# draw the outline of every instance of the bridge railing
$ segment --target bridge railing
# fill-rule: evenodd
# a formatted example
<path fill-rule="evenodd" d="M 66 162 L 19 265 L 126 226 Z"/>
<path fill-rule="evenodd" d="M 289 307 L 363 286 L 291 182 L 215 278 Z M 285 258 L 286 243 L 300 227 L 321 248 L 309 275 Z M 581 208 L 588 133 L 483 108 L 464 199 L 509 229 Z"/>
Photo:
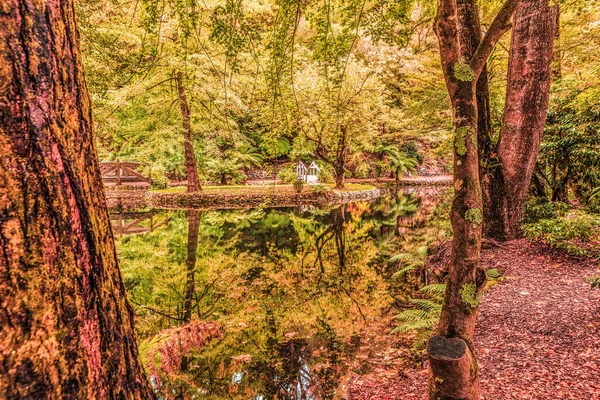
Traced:
<path fill-rule="evenodd" d="M 101 172 L 104 183 L 115 183 L 118 187 L 124 183 L 146 183 L 151 184 L 151 178 L 147 177 L 136 171 L 135 169 L 148 164 L 133 162 L 122 162 L 119 160 L 115 161 L 109 161 L 101 162 L 100 165 Z"/>

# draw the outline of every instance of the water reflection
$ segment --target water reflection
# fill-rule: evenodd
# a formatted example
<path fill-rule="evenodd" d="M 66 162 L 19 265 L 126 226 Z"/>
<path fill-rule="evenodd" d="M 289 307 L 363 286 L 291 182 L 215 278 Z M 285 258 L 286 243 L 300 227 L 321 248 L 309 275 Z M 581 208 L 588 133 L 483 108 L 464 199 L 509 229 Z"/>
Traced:
<path fill-rule="evenodd" d="M 143 211 L 139 212 L 116 212 L 110 213 L 111 225 L 115 236 L 120 237 L 128 235 L 134 235 L 151 232 L 155 229 L 164 225 L 166 221 L 155 221 L 154 215 L 157 213 L 154 211 Z"/>
<path fill-rule="evenodd" d="M 351 203 L 322 209 L 311 207 L 214 211 L 162 211 L 152 213 L 152 228 L 142 234 L 118 238 L 118 252 L 125 282 L 131 301 L 136 305 L 138 334 L 143 341 L 139 350 L 146 365 L 153 364 L 157 391 L 162 398 L 325 399 L 333 397 L 359 346 L 365 329 L 397 302 L 386 262 L 390 256 L 402 249 L 420 246 L 444 234 L 444 226 L 429 219 L 438 204 L 438 196 L 409 194 L 398 192 L 370 202 Z M 198 346 L 180 346 L 190 340 L 172 340 L 173 327 L 186 326 L 195 321 L 215 321 L 219 326 L 223 337 L 207 339 L 199 324 L 193 330 Z M 182 360 L 179 365 L 162 365 L 172 359 Z M 169 352 L 179 352 L 180 357 L 171 357 Z"/>

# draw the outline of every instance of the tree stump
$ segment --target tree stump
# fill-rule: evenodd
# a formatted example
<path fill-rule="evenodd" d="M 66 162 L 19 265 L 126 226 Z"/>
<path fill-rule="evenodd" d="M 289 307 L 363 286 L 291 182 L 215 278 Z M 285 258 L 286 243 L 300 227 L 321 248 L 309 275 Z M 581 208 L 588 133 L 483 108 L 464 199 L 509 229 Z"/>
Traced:
<path fill-rule="evenodd" d="M 448 338 L 441 336 L 434 336 L 429 341 L 427 349 L 428 353 L 430 373 L 429 389 L 430 395 L 430 400 L 474 400 L 479 399 L 479 384 L 477 366 L 474 358 L 465 341 L 459 338 Z"/>

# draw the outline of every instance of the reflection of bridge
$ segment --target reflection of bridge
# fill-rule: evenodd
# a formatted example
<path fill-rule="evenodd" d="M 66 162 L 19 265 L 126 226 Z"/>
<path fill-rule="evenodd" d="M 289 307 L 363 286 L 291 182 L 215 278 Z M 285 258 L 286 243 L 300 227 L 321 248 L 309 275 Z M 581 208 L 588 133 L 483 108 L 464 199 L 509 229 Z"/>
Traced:
<path fill-rule="evenodd" d="M 121 237 L 129 235 L 135 235 L 150 232 L 157 228 L 166 224 L 169 219 L 162 220 L 156 223 L 154 219 L 155 211 L 148 211 L 146 212 L 131 212 L 111 213 L 110 216 L 112 229 L 115 236 Z M 150 224 L 142 224 L 147 220 Z"/>
<path fill-rule="evenodd" d="M 100 163 L 101 174 L 105 185 L 114 185 L 119 186 L 123 184 L 134 185 L 142 185 L 151 184 L 151 179 L 148 178 L 136 171 L 136 168 L 147 164 L 132 162 L 122 162 L 118 160 L 116 161 L 108 161 Z"/>

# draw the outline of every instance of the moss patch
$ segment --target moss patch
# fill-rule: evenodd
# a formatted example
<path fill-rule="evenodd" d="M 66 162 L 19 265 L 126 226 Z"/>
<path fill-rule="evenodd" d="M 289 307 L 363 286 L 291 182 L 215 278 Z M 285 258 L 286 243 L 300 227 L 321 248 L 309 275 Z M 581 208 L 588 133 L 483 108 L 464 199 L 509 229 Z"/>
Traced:
<path fill-rule="evenodd" d="M 456 151 L 459 155 L 464 156 L 467 152 L 467 148 L 466 144 L 467 138 L 468 135 L 473 142 L 474 133 L 473 130 L 469 125 L 461 126 L 456 128 L 455 137 L 455 145 Z"/>
<path fill-rule="evenodd" d="M 480 209 L 478 208 L 472 208 L 474 209 L 469 209 L 466 211 L 464 216 L 465 220 L 472 222 L 474 226 L 478 225 L 482 223 L 482 213 Z"/>
<path fill-rule="evenodd" d="M 461 291 L 461 302 L 472 309 L 474 309 L 478 306 L 481 295 L 477 291 L 476 285 L 469 283 L 471 284 L 466 284 L 462 286 Z"/>
<path fill-rule="evenodd" d="M 460 81 L 467 82 L 472 82 L 475 78 L 474 72 L 469 65 L 461 61 L 460 61 L 455 64 L 453 69 L 455 78 Z"/>

